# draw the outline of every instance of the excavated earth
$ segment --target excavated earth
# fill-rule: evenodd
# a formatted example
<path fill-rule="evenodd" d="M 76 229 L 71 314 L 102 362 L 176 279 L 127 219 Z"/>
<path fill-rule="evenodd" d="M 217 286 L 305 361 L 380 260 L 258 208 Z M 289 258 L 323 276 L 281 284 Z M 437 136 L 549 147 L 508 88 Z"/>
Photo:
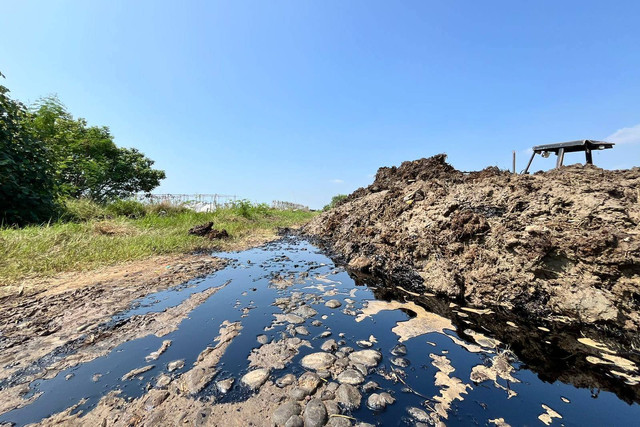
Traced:
<path fill-rule="evenodd" d="M 494 167 L 471 173 L 458 171 L 446 162 L 445 154 L 403 163 L 400 167 L 380 168 L 371 186 L 356 190 L 337 207 L 317 217 L 302 230 L 304 234 L 314 237 L 339 256 L 354 270 L 376 277 L 389 285 L 420 293 L 440 294 L 467 305 L 485 307 L 489 306 L 536 319 L 549 319 L 636 334 L 640 324 L 640 168 L 611 171 L 592 166 L 575 165 L 531 175 L 512 174 Z"/>

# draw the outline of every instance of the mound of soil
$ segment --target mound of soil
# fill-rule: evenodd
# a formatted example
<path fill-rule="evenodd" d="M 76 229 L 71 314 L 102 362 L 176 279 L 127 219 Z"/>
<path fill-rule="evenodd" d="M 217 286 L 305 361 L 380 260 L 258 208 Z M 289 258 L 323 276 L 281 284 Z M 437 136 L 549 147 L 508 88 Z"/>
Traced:
<path fill-rule="evenodd" d="M 218 239 L 226 239 L 230 237 L 228 233 L 225 229 L 219 230 L 213 228 L 214 222 L 208 222 L 200 225 L 195 226 L 188 230 L 188 234 L 200 236 L 205 237 L 211 240 Z"/>
<path fill-rule="evenodd" d="M 388 284 L 417 292 L 442 294 L 470 305 L 500 307 L 534 317 L 553 317 L 580 322 L 613 325 L 632 330 L 640 326 L 640 169 L 610 171 L 591 166 L 574 165 L 532 175 L 515 175 L 494 167 L 471 173 L 458 171 L 446 162 L 446 154 L 404 163 L 400 167 L 380 168 L 371 186 L 358 189 L 335 208 L 317 217 L 302 230 L 304 234 L 315 237 L 344 259 L 351 268 L 384 279 Z"/>

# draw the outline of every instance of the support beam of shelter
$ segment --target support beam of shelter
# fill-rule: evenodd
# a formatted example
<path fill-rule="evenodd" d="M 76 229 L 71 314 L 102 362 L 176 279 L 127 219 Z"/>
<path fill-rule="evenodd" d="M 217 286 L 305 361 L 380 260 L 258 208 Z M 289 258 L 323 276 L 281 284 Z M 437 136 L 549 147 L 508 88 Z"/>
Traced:
<path fill-rule="evenodd" d="M 592 151 L 597 150 L 611 149 L 616 144 L 604 141 L 587 140 L 579 140 L 573 141 L 542 145 L 533 147 L 533 153 L 523 173 L 527 174 L 534 158 L 537 153 L 547 158 L 549 153 L 553 153 L 557 155 L 556 168 L 563 166 L 565 152 L 566 153 L 585 151 L 585 156 L 586 164 L 593 164 Z"/>

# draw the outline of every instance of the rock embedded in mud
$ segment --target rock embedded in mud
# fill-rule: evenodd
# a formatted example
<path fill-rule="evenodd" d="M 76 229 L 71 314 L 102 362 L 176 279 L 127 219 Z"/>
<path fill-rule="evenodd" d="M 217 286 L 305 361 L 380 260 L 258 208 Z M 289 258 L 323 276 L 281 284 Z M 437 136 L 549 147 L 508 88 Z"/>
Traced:
<path fill-rule="evenodd" d="M 229 378 L 224 380 L 218 381 L 216 382 L 216 386 L 219 392 L 223 394 L 225 394 L 229 392 L 233 385 L 235 380 L 234 378 Z"/>
<path fill-rule="evenodd" d="M 157 360 L 159 356 L 163 354 L 172 343 L 172 341 L 170 340 L 164 340 L 161 345 L 161 347 L 157 350 L 151 353 L 147 356 L 145 358 L 146 361 Z"/>
<path fill-rule="evenodd" d="M 176 360 L 168 363 L 167 366 L 167 368 L 168 372 L 172 372 L 176 370 L 180 369 L 184 367 L 184 359 L 179 359 L 181 360 Z"/>
<path fill-rule="evenodd" d="M 340 417 L 332 417 L 326 425 L 328 427 L 348 427 L 352 426 L 352 424 L 350 420 L 346 418 Z"/>
<path fill-rule="evenodd" d="M 342 305 L 340 301 L 336 299 L 332 299 L 328 301 L 325 304 L 326 307 L 333 308 L 333 309 L 338 308 Z"/>
<path fill-rule="evenodd" d="M 407 349 L 405 345 L 403 344 L 397 344 L 397 345 L 393 347 L 390 351 L 391 354 L 395 356 L 403 356 L 407 354 Z"/>
<path fill-rule="evenodd" d="M 143 367 L 131 370 L 122 377 L 122 380 L 125 381 L 137 376 L 154 368 L 155 365 L 148 365 Z"/>
<path fill-rule="evenodd" d="M 317 374 L 320 378 L 327 379 L 331 377 L 331 372 L 327 370 L 320 370 L 316 371 Z"/>
<path fill-rule="evenodd" d="M 294 309 L 293 313 L 305 318 L 309 318 L 315 316 L 317 313 L 317 311 L 311 307 L 305 304 L 299 307 L 295 310 Z"/>
<path fill-rule="evenodd" d="M 298 326 L 294 329 L 296 333 L 297 334 L 305 336 L 306 336 L 310 334 L 307 328 L 303 326 Z"/>
<path fill-rule="evenodd" d="M 326 388 L 324 389 L 335 392 L 338 389 L 339 385 L 338 383 L 334 382 L 329 382 L 326 386 Z"/>
<path fill-rule="evenodd" d="M 341 384 L 338 388 L 336 392 L 336 401 L 341 404 L 348 410 L 358 409 L 360 406 L 362 396 L 356 387 L 350 384 Z"/>
<path fill-rule="evenodd" d="M 363 385 L 362 388 L 363 392 L 367 393 L 379 388 L 379 384 L 377 382 L 373 381 L 369 381 Z"/>
<path fill-rule="evenodd" d="M 349 359 L 354 363 L 358 363 L 363 365 L 368 368 L 377 366 L 382 358 L 382 354 L 375 350 L 368 349 L 354 352 L 349 355 Z"/>
<path fill-rule="evenodd" d="M 292 374 L 287 374 L 275 380 L 276 386 L 280 387 L 281 388 L 294 384 L 296 380 L 296 377 Z"/>
<path fill-rule="evenodd" d="M 347 355 L 351 354 L 354 350 L 352 347 L 346 346 L 342 346 L 344 347 L 340 347 L 339 350 L 340 351 Z"/>
<path fill-rule="evenodd" d="M 329 368 L 333 365 L 336 360 L 335 356 L 329 353 L 325 352 L 316 352 L 303 357 L 300 362 L 302 366 L 308 369 L 317 370 L 325 370 Z"/>
<path fill-rule="evenodd" d="M 429 423 L 431 420 L 428 414 L 423 410 L 419 408 L 415 407 L 408 407 L 407 411 L 410 417 L 419 422 L 425 423 Z"/>
<path fill-rule="evenodd" d="M 321 400 L 325 401 L 329 401 L 334 399 L 335 397 L 335 393 L 326 389 L 323 389 L 320 395 Z"/>
<path fill-rule="evenodd" d="M 327 411 L 323 402 L 319 399 L 316 398 L 309 401 L 306 406 L 304 412 L 304 423 L 305 427 L 320 427 L 324 426 L 328 418 Z"/>
<path fill-rule="evenodd" d="M 394 357 L 390 359 L 390 361 L 393 365 L 404 368 L 408 367 L 410 364 L 410 363 L 406 358 L 400 357 Z"/>
<path fill-rule="evenodd" d="M 144 404 L 144 408 L 150 411 L 151 410 L 161 405 L 170 395 L 169 391 L 157 390 L 153 390 L 149 392 Z"/>
<path fill-rule="evenodd" d="M 316 373 L 310 372 L 306 372 L 299 377 L 297 382 L 299 387 L 308 391 L 308 394 L 312 394 L 316 389 L 319 385 L 321 381 L 320 377 Z"/>
<path fill-rule="evenodd" d="M 355 342 L 359 347 L 364 348 L 369 348 L 373 346 L 373 343 L 369 342 L 371 341 L 363 340 L 359 340 Z"/>
<path fill-rule="evenodd" d="M 161 374 L 157 379 L 155 386 L 157 388 L 164 388 L 168 386 L 171 383 L 172 379 L 171 377 L 165 374 Z"/>
<path fill-rule="evenodd" d="M 295 402 L 286 402 L 277 408 L 272 415 L 272 420 L 276 426 L 284 426 L 287 422 L 292 416 L 296 416 L 300 414 L 302 410 L 301 406 Z"/>
<path fill-rule="evenodd" d="M 348 358 L 346 357 L 341 357 L 343 358 L 336 359 L 336 361 L 334 363 L 334 368 L 342 368 L 342 370 L 346 369 L 349 364 L 350 363 Z"/>
<path fill-rule="evenodd" d="M 329 339 L 324 342 L 321 346 L 321 350 L 325 352 L 331 352 L 336 350 L 338 346 L 337 345 L 336 341 L 333 339 Z"/>
<path fill-rule="evenodd" d="M 339 383 L 344 384 L 358 385 L 364 382 L 364 376 L 359 372 L 353 369 L 347 369 L 339 374 L 337 378 L 336 378 Z"/>
<path fill-rule="evenodd" d="M 268 369 L 264 368 L 260 368 L 249 372 L 242 377 L 241 382 L 250 388 L 254 390 L 258 389 L 265 383 L 268 378 L 270 373 Z"/>
<path fill-rule="evenodd" d="M 387 404 L 387 400 L 379 394 L 377 393 L 373 393 L 368 397 L 367 402 L 367 407 L 368 407 L 373 410 L 380 410 L 385 408 Z"/>
<path fill-rule="evenodd" d="M 286 315 L 284 319 L 288 322 L 292 324 L 300 324 L 304 322 L 305 320 L 304 318 L 296 314 L 290 313 Z"/>
<path fill-rule="evenodd" d="M 327 400 L 323 402 L 327 411 L 328 416 L 331 418 L 331 415 L 340 414 L 340 408 L 338 403 L 334 400 Z"/>
<path fill-rule="evenodd" d="M 369 371 L 369 368 L 359 363 L 352 363 L 353 368 L 359 372 L 364 376 L 368 375 Z"/>
<path fill-rule="evenodd" d="M 289 395 L 293 400 L 300 401 L 306 398 L 309 394 L 308 390 L 304 389 L 300 387 L 294 387 L 289 393 Z"/>
<path fill-rule="evenodd" d="M 304 427 L 304 421 L 302 417 L 298 415 L 293 415 L 295 416 L 290 417 L 284 425 L 286 427 Z"/>

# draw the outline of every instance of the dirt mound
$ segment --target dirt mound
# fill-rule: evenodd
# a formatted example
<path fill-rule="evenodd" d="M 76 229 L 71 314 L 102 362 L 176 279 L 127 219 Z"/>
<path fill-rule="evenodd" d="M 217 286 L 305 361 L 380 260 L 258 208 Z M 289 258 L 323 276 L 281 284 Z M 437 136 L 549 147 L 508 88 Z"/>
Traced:
<path fill-rule="evenodd" d="M 592 166 L 575 165 L 532 175 L 514 175 L 494 167 L 477 172 L 464 173 L 447 164 L 445 154 L 404 163 L 400 167 L 380 168 L 372 185 L 357 190 L 337 207 L 315 218 L 303 231 L 325 243 L 353 268 L 385 279 L 388 283 L 426 293 L 438 293 L 477 306 L 496 306 L 533 316 L 564 316 L 574 321 L 615 325 L 628 329 L 640 328 L 640 169 L 609 171 Z"/>
<path fill-rule="evenodd" d="M 227 231 L 224 229 L 221 230 L 213 229 L 214 223 L 212 222 L 209 222 L 196 226 L 195 226 L 188 230 L 188 234 L 200 236 L 205 237 L 211 240 L 218 239 L 226 239 L 230 237 Z"/>

